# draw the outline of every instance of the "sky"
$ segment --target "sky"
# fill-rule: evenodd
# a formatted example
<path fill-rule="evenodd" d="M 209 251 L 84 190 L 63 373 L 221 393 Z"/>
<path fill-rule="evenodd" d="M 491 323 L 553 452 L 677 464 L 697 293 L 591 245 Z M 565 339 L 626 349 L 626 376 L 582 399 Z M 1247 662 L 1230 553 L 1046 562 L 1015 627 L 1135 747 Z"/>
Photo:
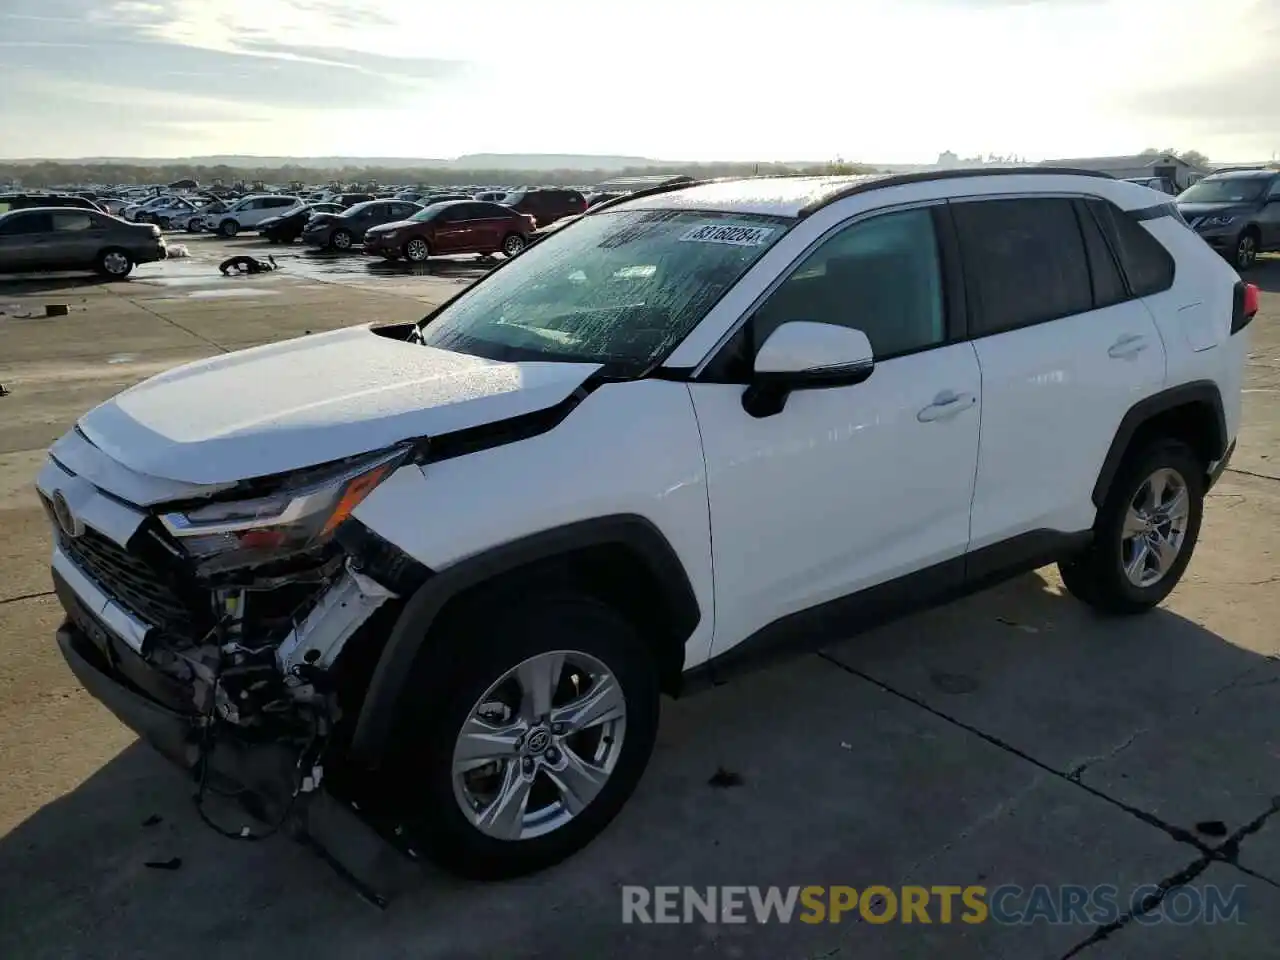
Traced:
<path fill-rule="evenodd" d="M 830 160 L 928 163 L 946 148 L 964 156 L 993 153 L 1037 160 L 1133 153 L 1148 147 L 1199 151 L 1220 162 L 1268 159 L 1280 149 L 1280 0 L 531 0 L 490 0 L 480 6 L 409 0 L 0 0 L 0 158 L 177 157 L 214 154 L 379 157 L 451 157 L 475 152 L 618 154 L 673 160 Z"/>

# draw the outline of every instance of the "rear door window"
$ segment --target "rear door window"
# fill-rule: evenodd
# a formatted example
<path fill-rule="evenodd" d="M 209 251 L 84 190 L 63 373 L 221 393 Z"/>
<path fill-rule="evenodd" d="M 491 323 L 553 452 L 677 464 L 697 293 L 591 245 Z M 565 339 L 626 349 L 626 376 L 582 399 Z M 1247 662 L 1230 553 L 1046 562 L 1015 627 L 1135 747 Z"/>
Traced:
<path fill-rule="evenodd" d="M 84 212 L 52 213 L 53 228 L 55 232 L 80 232 L 94 229 L 96 225 L 90 215 Z"/>
<path fill-rule="evenodd" d="M 1070 199 L 1046 198 L 955 201 L 953 209 L 973 311 L 970 326 L 971 335 L 977 337 L 1006 331 L 1092 310 L 1093 294 L 1084 240 Z"/>

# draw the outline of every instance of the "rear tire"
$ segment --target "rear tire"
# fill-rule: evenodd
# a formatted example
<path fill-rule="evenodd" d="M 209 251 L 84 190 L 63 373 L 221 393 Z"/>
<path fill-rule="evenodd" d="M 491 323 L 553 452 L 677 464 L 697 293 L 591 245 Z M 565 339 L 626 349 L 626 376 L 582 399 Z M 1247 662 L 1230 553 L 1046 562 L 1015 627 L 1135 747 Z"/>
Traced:
<path fill-rule="evenodd" d="M 219 232 L 224 238 L 232 238 L 236 236 L 239 231 L 240 226 L 236 220 L 232 219 L 228 219 L 220 223 Z"/>
<path fill-rule="evenodd" d="M 1093 543 L 1082 555 L 1059 563 L 1059 571 L 1070 594 L 1105 613 L 1124 615 L 1143 613 L 1162 602 L 1178 583 L 1193 555 L 1202 519 L 1207 466 L 1184 442 L 1168 439 L 1154 442 L 1127 455 L 1113 482 L 1095 523 Z"/>
<path fill-rule="evenodd" d="M 506 257 L 513 258 L 525 250 L 528 244 L 524 236 L 518 233 L 509 233 L 504 239 L 502 246 L 502 251 Z"/>
<path fill-rule="evenodd" d="M 472 603 L 439 626 L 442 657 L 423 656 L 406 687 L 415 692 L 399 722 L 395 750 L 396 803 L 413 845 L 445 870 L 471 879 L 501 879 L 537 871 L 567 858 L 601 833 L 634 791 L 653 751 L 659 715 L 659 685 L 654 658 L 634 627 L 614 609 L 586 595 L 561 594 L 534 600 L 506 596 L 507 603 Z M 483 711 L 496 725 L 522 727 L 525 736 L 508 756 L 466 773 L 457 773 L 458 754 L 469 741 L 462 733 Z M 585 704 L 597 689 L 611 694 L 611 719 L 582 723 L 580 734 L 552 722 L 566 703 Z M 549 714 L 524 695 L 523 671 L 560 659 L 564 666 L 541 675 L 557 677 L 545 688 Z M 531 779 L 512 823 L 500 824 L 501 795 L 525 771 Z M 582 790 L 582 795 L 561 786 L 560 777 Z M 546 764 L 568 764 L 560 773 Z M 586 803 L 572 813 L 581 795 Z"/>

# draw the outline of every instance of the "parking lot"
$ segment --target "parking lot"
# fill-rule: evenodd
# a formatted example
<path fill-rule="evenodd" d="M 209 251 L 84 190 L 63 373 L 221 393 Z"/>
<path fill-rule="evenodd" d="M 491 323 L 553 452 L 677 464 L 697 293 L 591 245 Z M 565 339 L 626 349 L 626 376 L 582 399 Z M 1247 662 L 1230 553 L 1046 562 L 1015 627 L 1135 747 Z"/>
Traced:
<path fill-rule="evenodd" d="M 1280 925 L 1280 369 L 1280 257 L 1264 258 L 1248 278 L 1263 290 L 1246 381 L 1244 424 L 1231 468 L 1210 494 L 1200 544 L 1184 581 L 1161 609 L 1141 619 L 1104 620 L 1069 598 L 1049 568 L 689 700 L 665 703 L 657 753 L 636 795 L 600 840 L 554 870 L 509 884 L 470 885 L 423 870 L 380 912 L 307 850 L 282 838 L 239 844 L 217 836 L 197 820 L 186 782 L 80 689 L 52 643 L 61 610 L 49 591 L 47 525 L 31 484 L 47 446 L 93 404 L 175 363 L 356 322 L 415 320 L 489 268 L 471 256 L 417 267 L 239 240 L 176 236 L 190 256 L 140 267 L 127 283 L 74 277 L 0 278 L 0 495 L 0 957 L 20 958 L 201 955 L 414 958 L 488 957 L 963 958 L 1187 958 L 1276 956 Z M 1181 884 L 1242 889 L 1239 922 L 1178 924 L 1151 914 L 1109 927 L 1087 922 L 875 924 L 849 913 L 840 924 L 622 924 L 622 885 L 926 886 L 1113 886 L 1122 892 Z M 217 262 L 238 252 L 275 256 L 282 269 L 255 277 L 220 277 Z M 67 316 L 44 317 L 47 304 L 67 304 Z"/>

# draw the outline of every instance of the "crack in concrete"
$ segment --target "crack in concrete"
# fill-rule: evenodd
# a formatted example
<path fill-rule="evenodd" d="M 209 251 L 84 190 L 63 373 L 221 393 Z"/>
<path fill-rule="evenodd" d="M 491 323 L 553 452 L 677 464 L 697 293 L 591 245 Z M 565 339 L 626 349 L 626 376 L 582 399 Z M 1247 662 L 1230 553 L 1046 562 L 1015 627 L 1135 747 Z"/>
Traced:
<path fill-rule="evenodd" d="M 1274 482 L 1280 482 L 1280 478 L 1243 469 L 1227 467 L 1225 472 L 1230 473 L 1248 476 L 1259 479 L 1268 480 Z"/>
<path fill-rule="evenodd" d="M 1118 745 L 1106 754 L 1087 758 L 1067 773 L 1066 778 L 1078 784 L 1082 775 L 1092 765 L 1112 759 L 1134 744 L 1139 738 L 1149 732 L 1148 728 L 1139 728 Z"/>
<path fill-rule="evenodd" d="M 1223 862 L 1253 877 L 1276 887 L 1280 884 L 1241 865 L 1237 861 L 1241 844 L 1246 837 L 1259 831 L 1268 818 L 1280 810 L 1280 796 L 1273 797 L 1268 809 L 1253 820 L 1239 828 L 1218 847 L 1157 884 L 1158 892 L 1150 896 L 1136 909 L 1129 912 L 1115 921 L 1098 927 L 1092 934 L 1063 955 L 1062 960 L 1069 960 L 1096 944 L 1103 941 L 1138 917 L 1146 915 L 1158 907 L 1172 889 L 1185 885 L 1205 871 L 1214 862 Z"/>
<path fill-rule="evenodd" d="M 53 590 L 44 591 L 26 594 L 5 598 L 0 598 L 0 605 L 4 605 L 21 601 L 41 598 L 55 595 Z"/>
<path fill-rule="evenodd" d="M 883 691 L 910 703 L 959 728 L 1087 792 L 1166 834 L 1176 841 L 1195 847 L 1207 858 L 1214 851 L 1190 831 L 1164 821 L 1155 815 L 1126 803 L 1055 768 L 1009 743 L 973 725 L 941 711 L 918 698 L 899 690 L 868 674 L 836 659 L 824 651 L 819 651 L 817 656 L 832 665 L 875 686 Z"/>
<path fill-rule="evenodd" d="M 1280 810 L 1280 796 L 1274 797 L 1266 811 L 1238 829 L 1220 845 L 1212 848 L 1190 832 L 1164 821 L 1152 813 L 1126 803 L 1082 782 L 1078 777 L 1091 762 L 1114 756 L 1128 747 L 1147 730 L 1136 732 L 1104 758 L 1093 758 L 1067 773 L 1063 773 L 1015 746 L 970 724 L 933 707 L 927 703 L 835 658 L 823 650 L 817 654 L 820 659 L 981 739 L 986 742 L 1070 783 L 1170 836 L 1174 840 L 1195 847 L 1202 854 L 1180 870 L 1157 883 L 1157 891 L 1136 908 L 1110 923 L 1097 927 L 1094 932 L 1066 953 L 1060 960 L 1070 960 L 1160 905 L 1171 890 L 1189 883 L 1215 862 L 1225 863 L 1273 886 L 1280 887 L 1279 883 L 1238 864 L 1238 855 L 1244 839 L 1260 830 L 1268 818 Z M 1247 671 L 1210 695 L 1212 696 L 1236 685 L 1253 671 Z"/>

